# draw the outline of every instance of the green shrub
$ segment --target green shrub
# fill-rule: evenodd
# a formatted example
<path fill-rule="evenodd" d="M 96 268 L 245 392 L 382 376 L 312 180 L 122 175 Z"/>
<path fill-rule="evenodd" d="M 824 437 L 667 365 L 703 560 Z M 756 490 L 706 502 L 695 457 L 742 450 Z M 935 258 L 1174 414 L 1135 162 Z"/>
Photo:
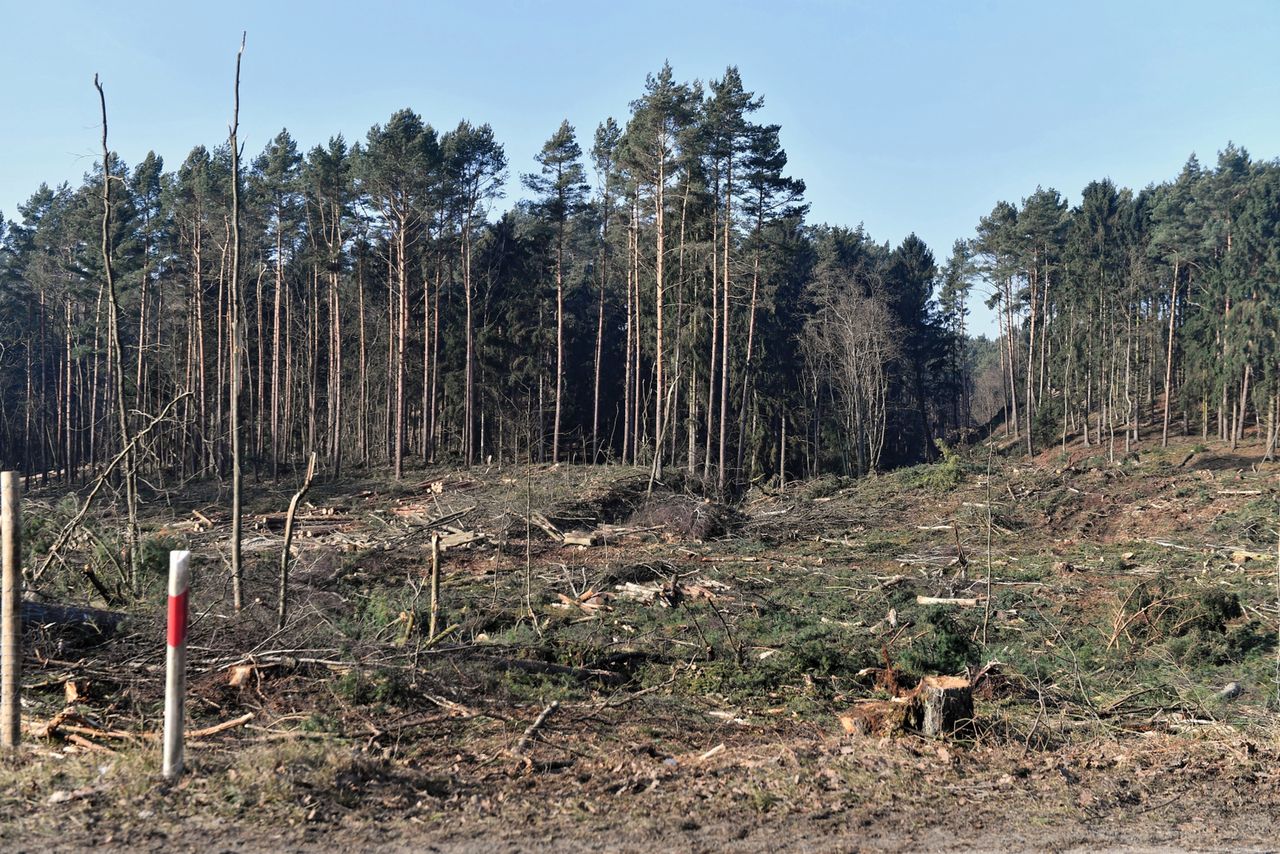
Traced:
<path fill-rule="evenodd" d="M 942 439 L 935 442 L 942 459 L 934 463 L 918 465 L 902 470 L 899 475 L 900 483 L 909 488 L 926 489 L 939 493 L 950 492 L 960 485 L 964 478 L 967 469 L 964 459 Z"/>
<path fill-rule="evenodd" d="M 977 661 L 980 651 L 970 637 L 970 630 L 962 625 L 948 612 L 939 606 L 927 611 L 925 622 L 928 630 L 911 643 L 901 658 L 901 664 L 908 670 L 918 675 L 955 673 L 963 669 L 969 663 Z"/>
<path fill-rule="evenodd" d="M 1036 410 L 1032 420 L 1031 430 L 1034 444 L 1037 448 L 1047 447 L 1061 440 L 1062 430 L 1062 421 L 1061 402 L 1055 398 L 1050 398 L 1042 401 Z"/>
<path fill-rule="evenodd" d="M 338 678 L 334 684 L 334 692 L 340 697 L 353 704 L 360 705 L 375 704 L 394 705 L 412 698 L 413 694 L 406 675 L 400 670 L 378 669 L 367 671 L 361 668 L 353 668 Z"/>
<path fill-rule="evenodd" d="M 150 577 L 167 578 L 169 570 L 169 552 L 182 549 L 184 545 L 176 538 L 165 536 L 152 536 L 142 538 L 139 553 L 139 566 L 142 577 Z"/>

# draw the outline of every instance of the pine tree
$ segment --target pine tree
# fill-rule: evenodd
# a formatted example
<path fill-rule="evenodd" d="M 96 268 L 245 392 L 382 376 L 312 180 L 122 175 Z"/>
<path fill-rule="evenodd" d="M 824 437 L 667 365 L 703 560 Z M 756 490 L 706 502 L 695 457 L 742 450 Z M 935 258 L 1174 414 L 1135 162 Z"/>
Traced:
<path fill-rule="evenodd" d="M 565 120 L 534 158 L 541 166 L 541 173 L 523 175 L 524 184 L 539 196 L 536 203 L 541 216 L 554 232 L 554 278 L 556 298 L 556 338 L 554 412 L 551 460 L 559 463 L 564 387 L 565 317 L 565 254 L 567 234 L 571 221 L 576 219 L 582 209 L 588 190 L 585 180 L 585 172 L 581 162 L 582 152 L 576 141 L 573 127 Z"/>

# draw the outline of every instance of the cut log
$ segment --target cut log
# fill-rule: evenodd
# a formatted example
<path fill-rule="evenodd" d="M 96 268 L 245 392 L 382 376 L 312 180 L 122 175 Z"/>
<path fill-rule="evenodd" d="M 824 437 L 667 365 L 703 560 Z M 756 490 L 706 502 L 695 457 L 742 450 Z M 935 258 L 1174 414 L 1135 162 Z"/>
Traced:
<path fill-rule="evenodd" d="M 604 541 L 604 537 L 602 533 L 598 531 L 589 532 L 585 531 L 571 531 L 563 535 L 562 542 L 566 545 L 573 545 L 591 547 L 600 546 Z"/>
<path fill-rule="evenodd" d="M 459 531 L 442 535 L 439 539 L 439 548 L 442 553 L 457 549 L 469 547 L 482 543 L 486 540 L 486 535 L 479 532 Z"/>
<path fill-rule="evenodd" d="M 969 725 L 973 718 L 973 702 L 970 681 L 966 678 L 943 676 L 926 676 L 921 681 L 917 689 L 916 701 L 919 719 L 918 727 L 926 736 L 934 737 L 953 734 Z"/>
<path fill-rule="evenodd" d="M 957 598 L 935 597 L 920 595 L 916 597 L 917 604 L 922 605 L 954 606 L 963 607 L 976 607 L 980 601 L 976 598 Z"/>
<path fill-rule="evenodd" d="M 643 584 L 632 582 L 626 582 L 615 587 L 619 599 L 647 604 L 658 603 L 669 608 L 672 603 L 671 598 L 665 586 L 659 583 Z"/>
<path fill-rule="evenodd" d="M 126 617 L 123 613 L 83 607 L 68 606 L 51 603 L 24 601 L 22 605 L 22 619 L 24 626 L 40 625 L 77 626 L 91 626 L 103 635 L 111 635 Z"/>

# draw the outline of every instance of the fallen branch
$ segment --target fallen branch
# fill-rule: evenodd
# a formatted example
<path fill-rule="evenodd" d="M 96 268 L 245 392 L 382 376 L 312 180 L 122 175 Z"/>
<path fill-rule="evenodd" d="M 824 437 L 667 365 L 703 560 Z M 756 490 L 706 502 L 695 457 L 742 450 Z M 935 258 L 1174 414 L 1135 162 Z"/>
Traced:
<path fill-rule="evenodd" d="M 544 724 L 547 719 L 559 706 L 559 700 L 552 702 L 544 708 L 531 725 L 526 729 L 513 750 L 513 755 L 521 757 L 533 737 Z"/>
<path fill-rule="evenodd" d="M 489 664 L 498 669 L 513 669 L 531 673 L 565 675 L 572 676 L 583 681 L 596 680 L 606 683 L 618 684 L 626 680 L 623 675 L 614 671 L 595 668 L 575 667 L 530 659 L 511 658 L 481 655 L 466 656 Z M 457 651 L 465 654 L 466 650 L 458 649 Z"/>
<path fill-rule="evenodd" d="M 103 728 L 71 706 L 67 706 L 42 726 L 29 725 L 30 732 L 37 738 L 46 739 L 64 733 L 67 740 L 79 744 L 76 739 L 91 738 L 134 742 L 148 740 L 160 740 L 159 732 L 137 733 L 120 730 Z M 247 724 L 255 718 L 252 712 L 202 729 L 186 730 L 185 737 L 189 739 L 206 738 Z"/>
<path fill-rule="evenodd" d="M 206 738 L 247 724 L 254 719 L 254 713 L 250 712 L 241 716 L 215 725 L 200 729 L 185 731 L 185 738 L 194 739 Z"/>
<path fill-rule="evenodd" d="M 31 573 L 30 580 L 33 584 L 40 579 L 77 527 L 82 523 L 88 512 L 94 499 L 118 464 L 131 454 L 135 446 L 158 424 L 165 419 L 169 411 L 180 401 L 189 396 L 191 392 L 183 392 L 167 404 L 161 412 L 143 429 L 136 434 L 107 465 L 99 476 L 79 512 L 61 531 L 38 568 Z"/>
<path fill-rule="evenodd" d="M 68 734 L 65 740 L 70 743 L 87 750 L 98 752 L 114 753 L 115 751 L 111 748 L 93 741 L 88 738 L 75 734 Z"/>
<path fill-rule="evenodd" d="M 726 750 L 726 746 L 723 741 L 712 748 L 699 755 L 699 761 L 705 761 L 718 755 Z"/>

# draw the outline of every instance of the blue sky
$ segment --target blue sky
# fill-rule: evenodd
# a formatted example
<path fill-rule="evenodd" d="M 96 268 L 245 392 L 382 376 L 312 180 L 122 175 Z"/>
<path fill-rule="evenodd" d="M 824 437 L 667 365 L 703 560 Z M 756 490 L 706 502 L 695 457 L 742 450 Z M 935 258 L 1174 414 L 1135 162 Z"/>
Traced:
<path fill-rule="evenodd" d="M 1002 198 L 1017 202 L 1040 185 L 1056 187 L 1074 203 L 1084 183 L 1103 176 L 1135 188 L 1174 176 L 1192 150 L 1209 163 L 1229 138 L 1265 159 L 1280 155 L 1280 2 L 872 2 L 828 0 L 713 2 L 438 2 L 184 3 L 0 2 L 0 209 L 8 218 L 41 182 L 77 181 L 92 165 L 98 137 L 95 71 L 107 87 L 112 146 L 132 165 L 153 148 L 175 167 L 194 144 L 215 144 L 226 136 L 234 55 L 241 29 L 249 31 L 242 90 L 241 134 L 252 156 L 283 126 L 306 148 L 340 132 L 353 141 L 401 107 L 410 106 L 441 130 L 464 118 L 492 124 L 512 163 L 511 195 L 520 193 L 516 178 L 563 117 L 573 122 L 585 144 L 602 118 L 624 119 L 647 74 L 669 59 L 680 79 L 709 79 L 738 64 L 747 87 L 766 98 L 759 120 L 780 123 L 793 173 L 808 182 L 813 221 L 865 225 L 875 239 L 896 243 L 915 230 L 943 261 L 954 239 L 971 235 L 978 219 Z M 976 309 L 977 329 L 994 328 L 983 309 Z"/>

